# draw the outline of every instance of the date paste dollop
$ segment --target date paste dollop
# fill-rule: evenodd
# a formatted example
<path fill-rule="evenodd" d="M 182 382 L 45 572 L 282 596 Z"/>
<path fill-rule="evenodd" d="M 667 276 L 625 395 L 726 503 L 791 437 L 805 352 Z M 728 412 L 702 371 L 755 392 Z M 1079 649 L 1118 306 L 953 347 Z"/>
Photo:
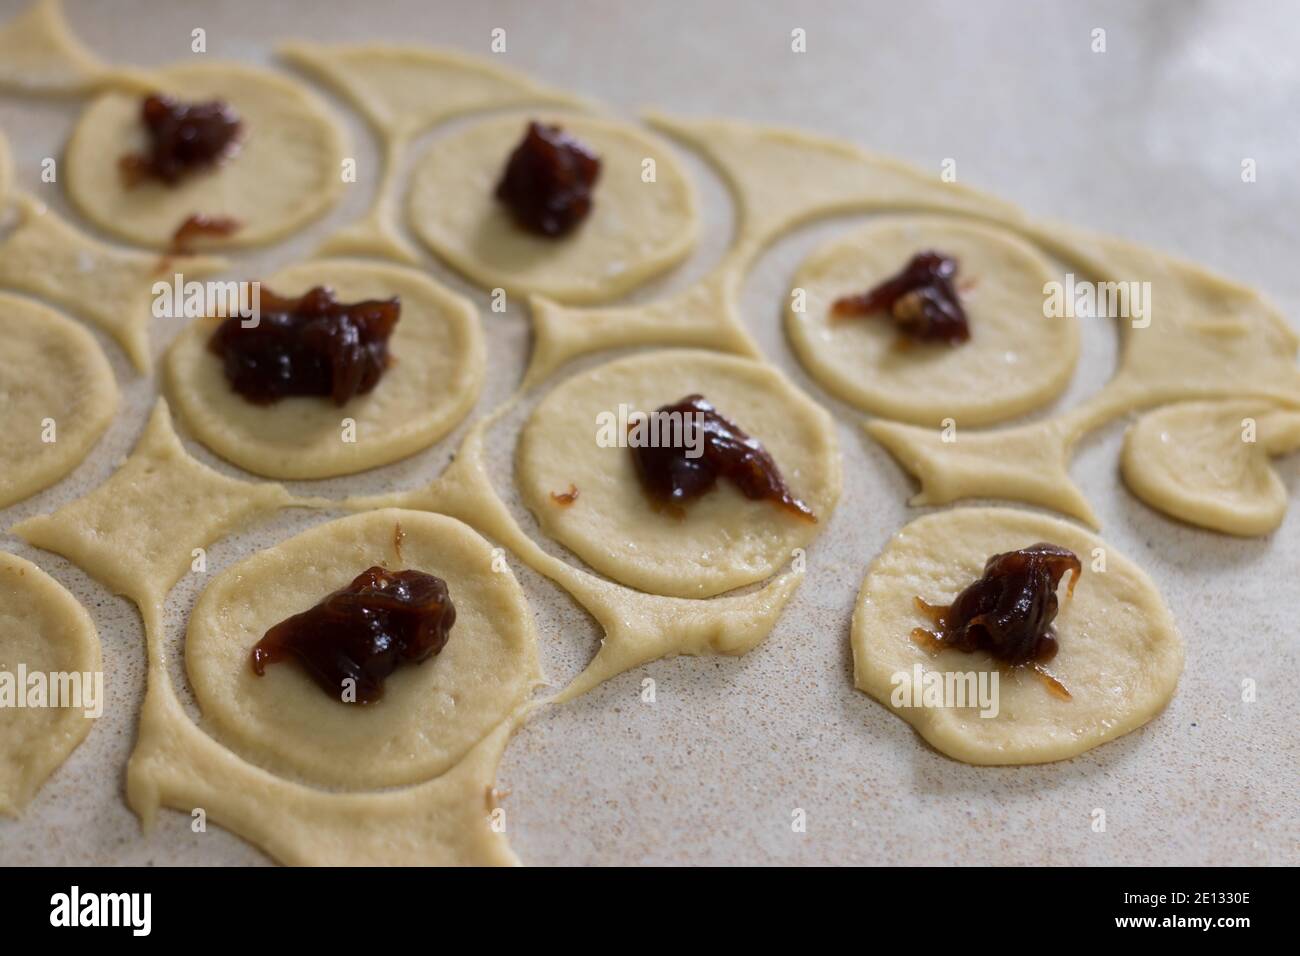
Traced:
<path fill-rule="evenodd" d="M 1079 559 L 1072 551 L 1047 543 L 1038 543 L 1025 549 L 997 554 L 987 560 L 982 577 L 963 589 L 949 606 L 933 606 L 916 597 L 917 606 L 934 620 L 938 633 L 921 630 L 920 636 L 965 652 L 985 651 L 1002 662 L 1013 665 L 1041 663 L 1051 659 L 1059 649 L 1052 625 L 1060 607 L 1056 592 L 1064 573 L 1071 573 L 1069 591 L 1071 595 L 1082 569 Z"/>
<path fill-rule="evenodd" d="M 229 105 L 219 100 L 196 103 L 186 103 L 154 92 L 143 99 L 141 115 L 149 143 L 145 152 L 123 156 L 120 166 L 127 185 L 133 185 L 145 178 L 154 178 L 172 187 L 189 174 L 211 168 L 227 158 L 235 149 L 243 128 L 242 121 Z"/>
<path fill-rule="evenodd" d="M 233 390 L 254 404 L 271 404 L 289 396 L 328 396 L 340 407 L 354 396 L 372 391 L 390 364 L 388 341 L 400 317 L 400 298 L 341 304 L 329 287 L 314 287 L 299 298 L 279 296 L 263 288 L 260 292 L 260 311 L 256 324 L 245 327 L 243 318 L 233 315 L 219 325 L 209 342 L 209 349 L 222 358 L 225 375 Z"/>
<path fill-rule="evenodd" d="M 636 424 L 629 428 L 629 444 L 640 480 L 651 499 L 662 504 L 678 506 L 711 490 L 721 476 L 727 478 L 749 499 L 771 501 L 805 520 L 817 521 L 810 508 L 789 491 L 774 460 L 762 445 L 721 414 L 702 395 L 692 394 L 673 404 L 663 406 L 643 421 L 648 433 L 642 439 L 670 437 L 669 441 L 632 440 Z"/>
<path fill-rule="evenodd" d="M 262 677 L 267 666 L 293 657 L 328 695 L 343 702 L 372 703 L 383 695 L 385 679 L 401 664 L 415 665 L 442 651 L 457 616 L 444 579 L 416 570 L 389 571 L 375 565 L 307 611 L 292 616 L 270 628 L 253 649 L 251 656 L 254 672 Z M 354 681 L 355 696 L 347 694 L 347 679 Z"/>
<path fill-rule="evenodd" d="M 956 286 L 957 261 L 933 250 L 915 254 L 901 272 L 864 293 L 838 298 L 832 305 L 832 315 L 839 317 L 885 315 L 891 319 L 896 329 L 907 338 L 920 342 L 939 342 L 957 344 L 970 340 L 969 323 Z"/>
<path fill-rule="evenodd" d="M 517 225 L 526 230 L 549 238 L 561 237 L 573 231 L 590 213 L 592 206 L 592 190 L 600 173 L 601 161 L 592 151 L 558 127 L 530 122 L 524 138 L 511 154 L 495 192 L 496 197 L 505 204 Z"/>

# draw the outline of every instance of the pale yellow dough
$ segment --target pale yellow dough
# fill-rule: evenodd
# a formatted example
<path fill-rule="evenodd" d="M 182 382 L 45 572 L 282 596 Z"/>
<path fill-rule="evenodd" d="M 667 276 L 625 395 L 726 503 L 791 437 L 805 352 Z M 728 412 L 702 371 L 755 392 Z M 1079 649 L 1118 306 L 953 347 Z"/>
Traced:
<path fill-rule="evenodd" d="M 853 615 L 852 642 L 857 687 L 893 709 L 939 751 L 960 761 L 975 764 L 1031 764 L 1070 758 L 1140 727 L 1162 710 L 1174 693 L 1183 665 L 1183 644 L 1167 606 L 1146 574 L 1091 533 L 1056 518 L 1007 509 L 965 508 L 920 517 L 902 529 L 871 564 Z M 893 707 L 894 674 L 912 675 L 916 663 L 926 671 L 965 673 L 996 670 L 995 660 L 985 652 L 967 653 L 950 649 L 933 655 L 912 639 L 912 630 L 933 625 L 913 604 L 917 596 L 932 604 L 946 604 L 980 575 L 988 556 L 1045 541 L 1068 548 L 1080 558 L 1084 569 L 1071 598 L 1063 581 L 1056 627 L 1060 650 L 1047 667 L 1073 697 L 1067 701 L 1053 695 L 1036 675 L 1024 668 L 999 670 L 999 714 L 982 718 L 978 707 Z"/>
<path fill-rule="evenodd" d="M 1151 507 L 1192 524 L 1236 536 L 1264 535 L 1280 527 L 1287 509 L 1287 488 L 1270 464 L 1270 457 L 1300 451 L 1300 409 L 1287 409 L 1256 401 L 1220 403 L 1190 402 L 1167 406 L 1145 415 L 1127 430 L 1121 464 L 1123 477 L 1131 490 Z"/>
<path fill-rule="evenodd" d="M 0 508 L 19 501 L 60 480 L 82 461 L 112 421 L 118 402 L 118 390 L 109 364 L 92 336 L 84 328 L 44 305 L 0 292 L 0 419 Z"/>
<path fill-rule="evenodd" d="M 912 216 L 885 219 L 819 247 L 799 268 L 786 315 L 787 333 L 802 363 L 827 390 L 858 408 L 885 417 L 938 427 L 947 418 L 958 425 L 980 426 L 1024 414 L 1057 396 L 1069 382 L 1079 353 L 1078 328 L 1074 317 L 1048 318 L 1043 315 L 1044 285 L 1054 278 L 1049 262 L 1027 242 L 1001 229 L 947 218 Z M 830 307 L 837 298 L 864 292 L 898 273 L 915 253 L 931 249 L 954 257 L 958 263 L 957 283 L 971 329 L 971 340 L 958 345 L 913 343 L 903 338 L 885 316 L 832 316 Z"/>
<path fill-rule="evenodd" d="M 509 294 L 539 294 L 570 302 L 594 302 L 613 298 L 681 261 L 694 246 L 699 223 L 694 192 L 671 148 L 661 140 L 624 123 L 588 117 L 511 115 L 483 120 L 438 140 L 416 164 L 408 206 L 411 229 L 439 256 L 484 288 L 504 288 Z M 524 136 L 530 118 L 560 126 L 599 155 L 602 165 L 589 217 L 569 235 L 552 240 L 520 229 L 493 193 L 509 156 Z M 655 160 L 655 182 L 643 182 L 643 160 Z"/>
<path fill-rule="evenodd" d="M 0 670 L 17 677 L 19 664 L 25 665 L 27 674 L 96 674 L 102 671 L 100 645 L 94 624 L 85 610 L 65 588 L 30 561 L 0 551 Z M 88 707 L 38 707 L 0 707 L 0 815 L 16 815 L 29 803 L 46 779 L 88 735 L 94 718 L 85 715 Z"/>
<path fill-rule="evenodd" d="M 68 143 L 65 162 L 68 193 L 79 210 L 100 229 L 129 242 L 158 249 L 168 248 L 178 227 L 193 214 L 235 218 L 241 225 L 231 237 L 206 236 L 192 243 L 195 248 L 243 247 L 270 243 L 287 236 L 328 210 L 338 198 L 342 187 L 343 135 L 319 99 L 295 81 L 268 71 L 235 64 L 205 63 L 176 66 L 158 72 L 155 80 L 161 91 L 188 101 L 220 99 L 229 103 L 244 121 L 243 139 L 237 151 L 215 169 L 192 174 L 173 187 L 148 178 L 131 188 L 122 181 L 119 158 L 143 150 L 146 140 L 140 117 L 141 94 L 135 90 L 106 92 L 88 106 Z"/>
<path fill-rule="evenodd" d="M 168 388 L 181 418 L 199 440 L 222 457 L 254 473 L 276 478 L 311 479 L 350 474 L 387 464 L 429 447 L 459 423 L 476 401 L 484 373 L 485 351 L 476 311 L 470 302 L 417 271 L 378 263 L 336 260 L 309 262 L 287 268 L 265 280 L 264 287 L 282 295 L 297 295 L 318 284 L 333 287 L 342 301 L 401 296 L 401 317 L 389 342 L 393 363 L 373 390 L 338 407 L 325 397 L 292 397 L 271 405 L 255 405 L 234 392 L 224 375 L 220 359 L 206 345 L 220 319 L 201 320 L 188 327 L 173 344 L 166 361 Z M 345 418 L 355 423 L 355 441 L 345 441 Z"/>
<path fill-rule="evenodd" d="M 619 359 L 573 377 L 556 387 L 536 408 L 519 437 L 516 471 L 521 494 L 545 533 L 569 548 L 596 570 L 621 583 L 655 594 L 705 598 L 765 579 L 791 560 L 793 549 L 806 547 L 829 521 L 841 488 L 841 469 L 836 432 L 830 416 L 772 367 L 748 359 L 695 350 L 666 350 Z M 807 522 L 771 502 L 749 500 L 727 480 L 687 505 L 681 518 L 655 508 L 640 484 L 629 448 L 598 445 L 597 416 L 606 411 L 617 416 L 620 403 L 632 411 L 649 412 L 697 392 L 768 449 L 793 494 L 809 505 L 819 521 Z M 578 498 L 566 507 L 551 497 L 572 487 L 577 488 Z"/>
<path fill-rule="evenodd" d="M 248 558 L 217 576 L 200 597 L 190 617 L 185 654 L 188 676 L 205 719 L 238 753 L 278 774 L 333 788 L 368 789 L 412 784 L 441 775 L 520 706 L 541 678 L 534 625 L 523 591 L 507 567 L 494 564 L 493 546 L 462 522 L 442 515 L 387 509 L 334 520 Z M 268 629 L 291 615 L 305 611 L 373 565 L 428 572 L 445 580 L 457 615 L 445 649 L 418 665 L 400 667 L 387 680 L 383 697 L 368 706 L 349 705 L 325 693 L 294 661 L 270 665 L 259 678 L 250 667 L 251 649 Z"/>

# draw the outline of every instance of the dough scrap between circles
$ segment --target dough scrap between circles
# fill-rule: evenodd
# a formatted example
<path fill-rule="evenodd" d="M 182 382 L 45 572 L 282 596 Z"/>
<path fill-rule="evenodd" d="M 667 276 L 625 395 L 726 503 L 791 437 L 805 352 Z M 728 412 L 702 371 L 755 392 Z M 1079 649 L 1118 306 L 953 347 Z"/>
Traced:
<path fill-rule="evenodd" d="M 143 608 L 156 606 L 183 575 L 193 569 L 197 552 L 247 523 L 251 523 L 293 503 L 287 491 L 277 484 L 248 482 L 225 476 L 190 457 L 174 431 L 166 401 L 159 399 L 132 454 L 106 482 L 88 494 L 46 515 L 37 515 L 9 529 L 37 547 L 64 555 L 119 595 L 127 595 Z"/>
<path fill-rule="evenodd" d="M 541 679 L 534 624 L 524 593 L 509 568 L 493 569 L 493 547 L 466 524 L 441 514 L 387 509 L 334 520 L 251 556 L 218 575 L 199 598 L 190 617 L 185 647 L 186 670 L 205 721 L 235 752 L 279 775 L 329 787 L 363 790 L 415 784 L 441 775 L 522 704 Z M 270 626 L 309 608 L 372 565 L 424 571 L 445 579 L 457 616 L 443 651 L 417 665 L 399 667 L 387 680 L 383 697 L 366 706 L 345 704 L 328 696 L 294 661 L 269 665 L 261 678 L 251 670 L 250 651 Z"/>
<path fill-rule="evenodd" d="M 227 460 L 255 474 L 282 479 L 315 479 L 355 473 L 388 464 L 431 446 L 455 427 L 474 405 L 482 383 L 486 359 L 477 313 L 472 304 L 416 270 L 362 261 L 327 260 L 304 263 L 283 270 L 264 281 L 264 287 L 282 295 L 298 295 L 315 285 L 334 287 L 341 301 L 401 296 L 401 316 L 388 345 L 393 362 L 373 390 L 338 407 L 328 397 L 291 397 L 270 405 L 254 405 L 231 389 L 219 357 L 208 350 L 208 342 L 220 319 L 207 319 L 192 323 L 176 340 L 165 359 L 169 390 L 179 415 L 200 442 Z M 355 421 L 355 442 L 343 441 L 343 419 Z"/>
<path fill-rule="evenodd" d="M 616 360 L 576 375 L 559 385 L 538 404 L 520 434 L 515 470 L 521 495 L 545 534 L 567 547 L 594 569 L 620 583 L 654 594 L 695 598 L 709 597 L 769 578 L 790 560 L 794 549 L 807 547 L 829 521 L 839 495 L 842 478 L 837 436 L 832 418 L 774 368 L 754 360 L 697 350 L 663 350 Z M 698 392 L 769 451 L 792 493 L 809 505 L 819 521 L 807 522 L 769 501 L 750 501 L 725 478 L 712 490 L 688 503 L 681 518 L 656 509 L 643 490 L 629 448 L 598 445 L 599 415 L 618 415 L 620 404 L 630 411 L 649 412 Z M 556 502 L 551 493 L 563 494 L 573 485 L 578 496 L 569 506 Z"/>
<path fill-rule="evenodd" d="M 539 294 L 565 302 L 595 302 L 614 298 L 680 262 L 693 249 L 699 225 L 694 191 L 670 147 L 660 139 L 627 124 L 583 116 L 546 117 L 540 121 L 558 125 L 595 151 L 602 161 L 590 215 L 568 236 L 551 240 L 519 229 L 494 192 L 508 158 L 524 135 L 530 115 L 514 115 L 487 119 L 438 139 L 416 163 L 408 205 L 410 227 L 432 251 L 484 288 L 503 288 L 510 294 Z M 655 159 L 656 181 L 648 183 L 642 180 L 643 160 Z"/>
<path fill-rule="evenodd" d="M 0 419 L 0 508 L 21 500 L 62 479 L 83 460 L 112 421 L 118 402 L 118 390 L 111 368 L 92 335 L 78 324 L 46 306 L 0 292 Z"/>
<path fill-rule="evenodd" d="M 1138 728 L 1157 714 L 1171 699 L 1183 666 L 1183 644 L 1167 606 L 1145 572 L 1090 533 L 1058 519 L 1005 508 L 965 508 L 924 516 L 903 527 L 870 566 L 856 605 L 852 627 L 856 687 L 893 709 L 939 751 L 965 763 L 988 765 L 1032 764 L 1067 759 Z M 1071 549 L 1083 561 L 1083 573 L 1069 599 L 1063 583 L 1056 622 L 1060 651 L 1046 666 L 1073 696 L 1068 702 L 1053 695 L 1032 671 L 1000 669 L 997 716 L 980 717 L 980 708 L 894 707 L 895 675 L 912 675 L 916 664 L 926 671 L 969 673 L 995 670 L 994 658 L 983 652 L 966 653 L 948 648 L 933 656 L 910 637 L 914 628 L 933 625 L 913 604 L 917 596 L 932 604 L 946 604 L 981 574 L 985 561 L 993 554 L 1026 547 L 1042 540 Z M 1094 570 L 1094 549 L 1104 549 L 1105 571 Z"/>
<path fill-rule="evenodd" d="M 1142 417 L 1126 431 L 1121 463 L 1123 478 L 1134 494 L 1153 508 L 1194 525 L 1237 536 L 1263 535 L 1279 528 L 1285 516 L 1288 499 L 1287 488 L 1269 462 L 1270 456 L 1300 451 L 1300 409 L 1288 409 L 1257 401 L 1221 403 L 1189 402 L 1165 406 Z M 1247 441 L 1247 421 L 1251 422 L 1252 436 Z"/>
<path fill-rule="evenodd" d="M 888 217 L 821 246 L 799 267 L 793 286 L 806 292 L 801 313 L 793 296 L 786 312 L 786 331 L 802 364 L 824 388 L 855 407 L 883 417 L 936 427 L 950 417 L 960 426 L 980 426 L 1026 414 L 1060 394 L 1069 383 L 1080 350 L 1077 323 L 1073 317 L 1047 318 L 1043 314 L 1044 284 L 1054 278 L 1050 263 L 1028 243 L 1008 232 L 984 225 L 937 217 Z M 954 257 L 958 263 L 957 283 L 970 324 L 971 340 L 958 345 L 907 342 L 884 316 L 832 316 L 829 309 L 838 297 L 864 292 L 899 272 L 915 253 L 931 249 Z"/>
<path fill-rule="evenodd" d="M 63 586 L 31 562 L 0 551 L 0 670 L 16 676 L 20 663 L 28 674 L 83 674 L 102 674 L 100 643 L 93 623 L 87 612 Z M 93 703 L 83 693 L 82 707 L 0 707 L 0 815 L 17 815 L 43 784 L 89 733 L 93 719 L 85 714 Z"/>
<path fill-rule="evenodd" d="M 138 92 L 106 92 L 85 108 L 66 149 L 67 185 L 70 199 L 89 220 L 108 233 L 134 244 L 160 249 L 170 248 L 177 228 L 193 214 L 235 218 L 241 227 L 230 236 L 204 236 L 191 243 L 196 249 L 260 246 L 288 236 L 329 209 L 340 195 L 344 136 L 320 100 L 295 81 L 268 71 L 235 64 L 176 65 L 156 73 L 161 91 L 188 101 L 220 99 L 229 103 L 245 123 L 239 148 L 214 169 L 196 172 L 173 187 L 147 178 L 131 188 L 124 185 L 119 166 L 121 156 L 141 151 L 147 140 L 139 117 L 142 98 Z"/>

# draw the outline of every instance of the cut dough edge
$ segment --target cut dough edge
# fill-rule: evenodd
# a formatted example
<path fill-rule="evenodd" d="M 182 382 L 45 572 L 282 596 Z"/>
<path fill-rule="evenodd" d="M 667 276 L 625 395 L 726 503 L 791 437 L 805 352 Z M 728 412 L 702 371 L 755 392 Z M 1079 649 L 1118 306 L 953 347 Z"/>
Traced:
<path fill-rule="evenodd" d="M 6 490 L 0 489 L 0 509 L 22 501 L 60 482 L 80 466 L 112 423 L 120 401 L 119 389 L 108 361 L 92 335 L 83 327 L 54 309 L 35 301 L 0 291 L 0 308 L 25 312 L 35 323 L 48 323 L 52 331 L 64 337 L 70 350 L 76 351 L 84 373 L 79 380 L 82 409 L 76 420 L 77 428 L 69 428 L 69 423 L 50 418 L 58 441 L 53 442 L 56 458 L 46 456 L 33 468 L 27 468 L 36 459 L 6 464 L 9 479 L 14 483 Z"/>
<path fill-rule="evenodd" d="M 44 709 L 40 715 L 53 714 L 54 726 L 43 728 L 38 737 L 8 738 L 0 743 L 0 790 L 0 816 L 16 817 L 28 806 L 48 779 L 84 740 L 90 731 L 93 720 L 75 707 L 56 710 Z M 0 551 L 0 578 L 7 585 L 10 578 L 21 579 L 30 601 L 43 603 L 45 610 L 58 617 L 60 636 L 72 646 L 65 648 L 74 659 L 66 670 L 101 675 L 103 670 L 100 642 L 95 626 L 88 612 L 66 588 L 35 564 L 16 555 Z M 6 653 L 6 669 L 15 668 L 21 662 L 10 659 Z M 13 710 L 14 715 L 22 715 L 24 710 Z M 0 642 L 9 636 L 0 634 Z"/>

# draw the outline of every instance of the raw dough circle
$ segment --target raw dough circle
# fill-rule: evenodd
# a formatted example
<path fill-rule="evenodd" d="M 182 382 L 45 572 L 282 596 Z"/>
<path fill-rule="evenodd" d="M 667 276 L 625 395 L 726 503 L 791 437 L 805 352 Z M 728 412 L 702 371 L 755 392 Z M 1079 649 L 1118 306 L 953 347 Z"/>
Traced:
<path fill-rule="evenodd" d="M 793 287 L 805 290 L 804 311 L 796 313 L 793 295 L 786 316 L 787 333 L 803 365 L 820 384 L 841 399 L 865 411 L 888 418 L 936 427 L 950 417 L 959 426 L 984 426 L 1029 412 L 1060 394 L 1070 381 L 1080 349 L 1077 322 L 1073 317 L 1045 318 L 1043 285 L 1055 278 L 1048 262 L 1033 246 L 1007 232 L 975 223 L 933 216 L 888 217 L 819 247 L 799 268 Z M 961 294 L 971 327 L 971 339 L 959 346 L 908 343 L 883 317 L 832 318 L 829 308 L 838 297 L 865 291 L 897 273 L 915 253 L 931 248 L 957 258 L 959 287 L 974 282 Z"/>
<path fill-rule="evenodd" d="M 19 501 L 60 480 L 82 461 L 111 422 L 118 402 L 118 390 L 109 364 L 90 332 L 47 306 L 0 292 L 0 416 L 5 424 L 0 430 L 0 508 Z"/>
<path fill-rule="evenodd" d="M 1266 534 L 1281 526 L 1288 503 L 1287 487 L 1270 464 L 1270 451 L 1279 454 L 1300 449 L 1300 411 L 1255 401 L 1236 402 L 1184 402 L 1161 408 L 1142 416 L 1126 433 L 1121 463 L 1123 479 L 1136 496 L 1155 509 L 1191 524 L 1232 535 L 1251 536 Z M 1253 421 L 1257 433 L 1249 442 L 1245 438 L 1245 420 Z"/>
<path fill-rule="evenodd" d="M 484 288 L 502 287 L 512 294 L 539 294 L 567 302 L 591 302 L 613 298 L 681 261 L 694 246 L 698 224 L 694 191 L 673 153 L 663 141 L 624 123 L 579 116 L 552 117 L 542 121 L 557 124 L 596 151 L 603 165 L 594 190 L 592 214 L 569 235 L 558 239 L 541 238 L 518 228 L 493 192 L 509 156 L 524 134 L 529 117 L 516 115 L 487 119 L 438 140 L 418 162 L 413 177 L 408 210 L 412 230 L 439 256 Z M 650 157 L 656 161 L 656 182 L 642 181 L 642 162 Z"/>
<path fill-rule="evenodd" d="M 917 663 L 926 671 L 970 673 L 997 670 L 992 656 L 946 649 L 934 657 L 911 638 L 912 629 L 932 625 L 913 605 L 918 596 L 932 604 L 945 604 L 980 575 L 988 556 L 1045 541 L 1071 549 L 1084 564 L 1072 598 L 1060 591 L 1061 607 L 1055 622 L 1060 647 L 1046 668 L 1069 690 L 1073 700 L 1059 700 L 1032 671 L 999 669 L 999 713 L 981 718 L 979 708 L 894 707 L 937 750 L 965 763 L 991 765 L 1029 764 L 1067 759 L 1138 728 L 1158 713 L 1172 697 L 1183 666 L 1183 643 L 1168 609 L 1148 575 L 1092 534 L 1057 518 L 1001 508 L 962 508 L 921 517 L 902 528 L 870 566 L 855 608 L 851 636 L 857 687 L 891 708 L 896 675 L 911 675 Z M 1105 571 L 1093 570 L 1094 549 L 1104 549 Z"/>
<path fill-rule="evenodd" d="M 188 675 L 203 716 L 235 751 L 276 773 L 320 785 L 355 790 L 411 785 L 441 775 L 521 704 L 540 679 L 533 619 L 524 594 L 509 568 L 495 569 L 493 547 L 464 523 L 444 515 L 387 508 L 331 521 L 243 560 L 214 579 L 199 598 L 190 617 L 184 652 Z M 291 660 L 268 666 L 261 678 L 251 669 L 250 650 L 272 625 L 309 608 L 372 565 L 425 571 L 445 579 L 457 616 L 444 650 L 418 665 L 400 667 L 387 679 L 384 695 L 372 705 L 356 706 L 332 699 Z M 402 534 L 400 559 L 394 546 L 399 524 Z"/>
<path fill-rule="evenodd" d="M 31 562 L 0 551 L 0 670 L 16 676 L 20 664 L 31 674 L 102 673 L 101 651 L 96 630 L 87 612 L 65 588 Z M 17 814 L 50 775 L 88 734 L 93 720 L 84 713 L 94 702 L 83 696 L 82 707 L 0 707 L 0 814 Z"/>
<path fill-rule="evenodd" d="M 227 460 L 255 474 L 282 479 L 314 479 L 354 473 L 391 463 L 432 445 L 459 423 L 476 402 L 485 368 L 484 344 L 473 304 L 417 271 L 383 264 L 348 260 L 310 261 L 281 270 L 264 282 L 264 287 L 283 295 L 297 295 L 318 284 L 333 287 L 342 301 L 401 296 L 401 317 L 389 342 L 393 363 L 373 390 L 339 407 L 324 397 L 292 397 L 268 406 L 249 403 L 229 386 L 219 358 L 206 347 L 219 319 L 198 320 L 182 331 L 166 357 L 168 388 L 180 416 L 199 441 Z M 355 421 L 356 442 L 342 441 L 344 418 Z"/>
<path fill-rule="evenodd" d="M 118 159 L 141 150 L 146 140 L 139 117 L 141 94 L 118 91 L 106 93 L 87 106 L 65 151 L 69 197 L 85 216 L 103 230 L 132 243 L 162 249 L 171 246 L 176 229 L 194 213 L 235 218 L 242 226 L 229 237 L 204 236 L 191 244 L 198 249 L 263 245 L 283 238 L 325 212 L 338 198 L 342 184 L 343 134 L 320 100 L 297 83 L 273 72 L 240 65 L 215 63 L 174 66 L 155 74 L 164 91 L 189 101 L 221 99 L 231 104 L 246 124 L 238 150 L 213 170 L 196 173 L 171 186 L 148 179 L 129 189 L 122 181 Z"/>
<path fill-rule="evenodd" d="M 698 350 L 664 350 L 616 360 L 572 377 L 554 389 L 536 407 L 519 437 L 516 468 L 521 495 L 545 533 L 566 546 L 593 568 L 619 582 L 651 593 L 702 599 L 762 580 L 780 570 L 796 548 L 806 547 L 828 523 L 841 490 L 841 468 L 836 431 L 831 417 L 774 368 L 750 359 Z M 807 522 L 769 502 L 749 500 L 727 479 L 687 505 L 682 519 L 655 509 L 643 490 L 628 447 L 602 447 L 597 443 L 598 415 L 617 414 L 621 404 L 631 411 L 651 411 L 693 393 L 703 394 L 723 414 L 766 447 L 794 495 L 809 505 L 819 521 Z M 571 505 L 558 504 L 551 493 L 565 493 L 573 484 L 579 495 Z"/>

